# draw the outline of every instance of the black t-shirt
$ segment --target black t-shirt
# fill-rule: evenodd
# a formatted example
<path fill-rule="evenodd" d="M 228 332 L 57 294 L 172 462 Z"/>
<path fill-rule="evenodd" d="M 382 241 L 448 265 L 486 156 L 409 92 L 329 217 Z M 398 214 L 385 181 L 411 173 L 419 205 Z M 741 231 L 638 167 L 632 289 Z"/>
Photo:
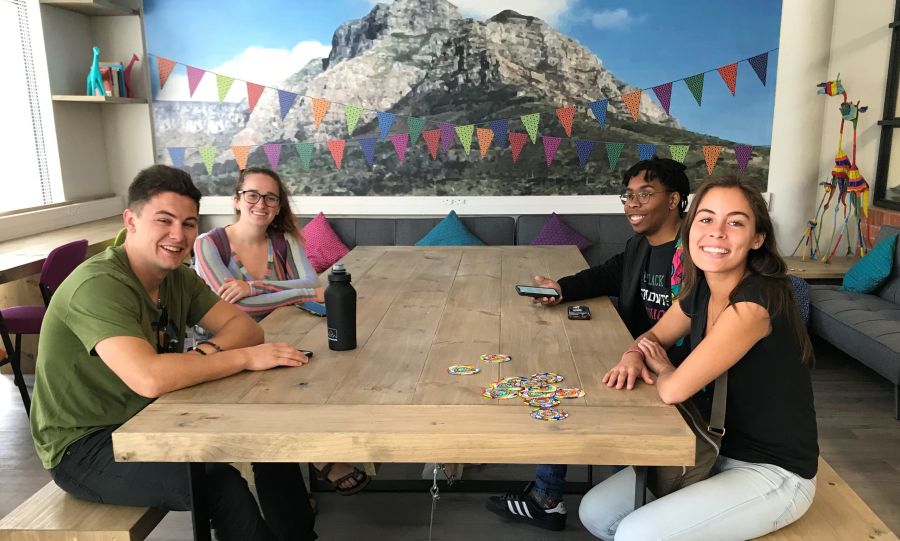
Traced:
<path fill-rule="evenodd" d="M 772 332 L 758 342 L 729 371 L 725 429 L 721 452 L 724 456 L 748 462 L 774 464 L 809 479 L 816 475 L 818 453 L 816 420 L 810 376 L 808 366 L 802 361 L 800 343 L 786 314 L 779 314 L 771 319 Z M 706 281 L 702 278 L 690 294 L 679 299 L 681 308 L 691 319 L 691 342 L 696 348 L 705 333 L 710 292 Z M 735 302 L 751 302 L 766 307 L 765 293 L 767 282 L 774 279 L 751 275 L 740 287 L 735 296 Z"/>
<path fill-rule="evenodd" d="M 670 278 L 676 242 L 676 240 L 656 246 L 651 246 L 649 254 L 645 262 L 640 281 L 640 293 L 648 318 L 654 323 L 660 320 L 671 305 L 671 289 Z"/>

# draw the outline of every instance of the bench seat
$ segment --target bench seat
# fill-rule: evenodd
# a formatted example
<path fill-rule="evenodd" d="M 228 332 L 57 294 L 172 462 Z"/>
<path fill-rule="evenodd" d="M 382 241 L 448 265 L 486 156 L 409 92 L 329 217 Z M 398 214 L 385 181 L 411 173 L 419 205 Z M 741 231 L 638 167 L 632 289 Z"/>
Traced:
<path fill-rule="evenodd" d="M 0 521 L 0 541 L 139 541 L 145 539 L 162 519 L 167 512 L 149 508 L 120 506 L 94 503 L 80 500 L 66 493 L 51 481 Z"/>

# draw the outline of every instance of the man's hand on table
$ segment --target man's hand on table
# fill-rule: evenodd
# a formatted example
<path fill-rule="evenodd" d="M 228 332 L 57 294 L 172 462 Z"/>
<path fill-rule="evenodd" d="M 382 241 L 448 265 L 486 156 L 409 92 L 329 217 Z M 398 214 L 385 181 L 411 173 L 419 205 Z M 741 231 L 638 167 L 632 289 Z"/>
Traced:
<path fill-rule="evenodd" d="M 284 343 L 267 343 L 245 348 L 247 357 L 244 369 L 254 371 L 265 370 L 279 366 L 289 366 L 291 367 L 302 366 L 309 362 L 309 358 L 290 344 Z"/>
<path fill-rule="evenodd" d="M 548 297 L 532 298 L 532 303 L 550 306 L 558 304 L 562 301 L 561 288 L 558 282 L 544 276 L 538 275 L 534 277 L 535 286 L 553 289 L 559 293 L 559 297 Z"/>

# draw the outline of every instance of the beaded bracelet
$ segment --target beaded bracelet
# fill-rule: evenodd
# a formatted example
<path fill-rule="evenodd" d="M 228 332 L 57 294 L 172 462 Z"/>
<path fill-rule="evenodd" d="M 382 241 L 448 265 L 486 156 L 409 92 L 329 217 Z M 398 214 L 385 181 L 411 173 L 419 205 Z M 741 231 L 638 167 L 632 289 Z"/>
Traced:
<path fill-rule="evenodd" d="M 200 342 L 196 344 L 195 349 L 199 349 L 200 344 L 201 345 L 206 344 L 210 346 L 214 349 L 216 353 L 221 352 L 223 351 L 221 347 L 215 343 L 211 341 L 207 340 Z"/>
<path fill-rule="evenodd" d="M 627 350 L 626 350 L 625 354 L 635 352 L 633 353 L 637 353 L 643 358 L 641 359 L 645 359 L 645 355 L 643 351 L 641 350 L 636 346 L 632 346 L 632 347 Z"/>

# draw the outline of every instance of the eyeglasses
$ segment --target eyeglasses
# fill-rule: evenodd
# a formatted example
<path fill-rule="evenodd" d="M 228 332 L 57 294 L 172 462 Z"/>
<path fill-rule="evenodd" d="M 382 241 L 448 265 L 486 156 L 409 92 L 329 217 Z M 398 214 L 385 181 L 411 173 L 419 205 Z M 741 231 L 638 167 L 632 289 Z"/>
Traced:
<path fill-rule="evenodd" d="M 648 192 L 626 193 L 620 195 L 619 198 L 623 205 L 634 201 L 635 197 L 642 204 L 648 203 L 651 197 L 660 193 L 668 193 L 668 191 L 664 192 Z"/>
<path fill-rule="evenodd" d="M 177 331 L 173 322 L 169 321 L 166 307 L 162 307 L 159 319 L 154 326 L 156 337 L 156 346 L 158 354 L 176 352 L 179 340 Z"/>
<path fill-rule="evenodd" d="M 267 194 L 263 195 L 256 191 L 252 190 L 243 190 L 236 193 L 240 196 L 250 205 L 254 205 L 262 199 L 267 207 L 277 207 L 282 199 L 278 196 L 273 194 Z"/>

